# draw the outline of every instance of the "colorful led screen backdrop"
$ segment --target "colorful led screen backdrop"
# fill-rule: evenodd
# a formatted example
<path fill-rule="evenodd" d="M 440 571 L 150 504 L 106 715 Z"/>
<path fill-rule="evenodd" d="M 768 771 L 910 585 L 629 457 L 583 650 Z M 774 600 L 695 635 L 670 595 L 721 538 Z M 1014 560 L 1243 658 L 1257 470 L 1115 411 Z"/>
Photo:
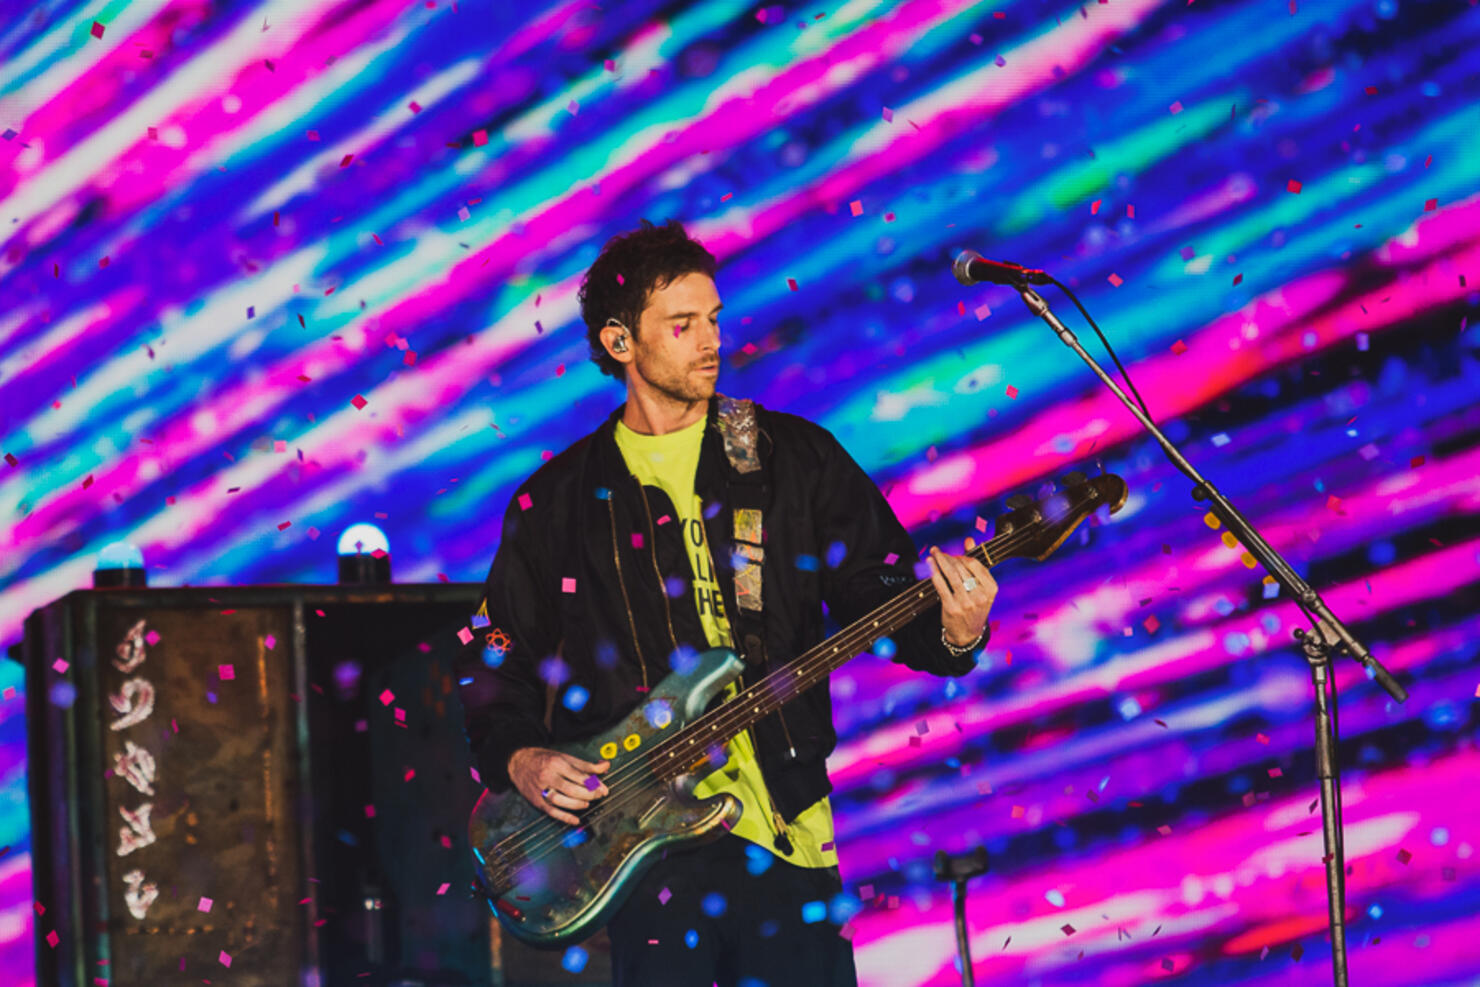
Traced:
<path fill-rule="evenodd" d="M 602 241 L 642 218 L 680 217 L 718 256 L 725 309 L 722 390 L 821 421 L 875 478 L 922 547 L 988 531 L 1008 495 L 1035 492 L 1072 469 L 1121 473 L 1133 491 L 1120 516 L 1086 528 L 1049 561 L 1004 564 L 994 637 L 969 678 L 933 680 L 865 655 L 833 678 L 842 742 L 831 764 L 848 900 L 836 902 L 868 985 L 956 984 L 949 894 L 928 872 L 933 852 L 987 845 L 993 871 L 972 884 L 969 926 L 980 982 L 1274 984 L 1325 982 L 1328 958 L 1306 665 L 1290 639 L 1299 613 L 1207 523 L 1188 486 L 1088 371 L 1007 289 L 957 285 L 949 261 L 963 247 L 1049 269 L 1079 290 L 1167 431 L 1322 592 L 1414 694 L 1396 706 L 1350 662 L 1340 666 L 1353 971 L 1362 986 L 1471 984 L 1480 976 L 1476 713 L 1480 585 L 1480 331 L 1473 324 L 1480 267 L 1480 11 L 1466 0 L 919 0 L 768 6 L 727 2 L 65 1 L 8 5 L 0 33 L 0 639 L 13 644 L 27 612 L 87 582 L 98 551 L 120 538 L 140 546 L 154 585 L 334 580 L 334 540 L 351 522 L 374 521 L 389 535 L 399 580 L 482 580 L 514 485 L 621 401 L 621 389 L 588 362 L 575 288 Z M 0 966 L 12 984 L 32 976 L 32 910 L 20 669 L 0 662 Z M 1056 312 L 1082 330 L 1071 303 L 1049 291 Z"/>

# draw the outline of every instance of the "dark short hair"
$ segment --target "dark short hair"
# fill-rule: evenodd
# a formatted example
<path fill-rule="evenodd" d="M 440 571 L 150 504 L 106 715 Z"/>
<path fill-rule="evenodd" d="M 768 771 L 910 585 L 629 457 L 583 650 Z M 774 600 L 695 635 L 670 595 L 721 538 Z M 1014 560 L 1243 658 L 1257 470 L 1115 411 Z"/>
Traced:
<path fill-rule="evenodd" d="M 614 236 L 608 240 L 582 279 L 578 294 L 583 319 L 586 325 L 591 360 L 606 374 L 620 380 L 624 379 L 624 366 L 612 358 L 601 343 L 600 334 L 610 318 L 615 318 L 624 325 L 635 340 L 641 315 L 654 291 L 660 290 L 687 273 L 703 273 L 714 279 L 718 261 L 702 244 L 690 237 L 678 219 L 670 219 L 661 227 L 643 218 L 638 229 Z"/>

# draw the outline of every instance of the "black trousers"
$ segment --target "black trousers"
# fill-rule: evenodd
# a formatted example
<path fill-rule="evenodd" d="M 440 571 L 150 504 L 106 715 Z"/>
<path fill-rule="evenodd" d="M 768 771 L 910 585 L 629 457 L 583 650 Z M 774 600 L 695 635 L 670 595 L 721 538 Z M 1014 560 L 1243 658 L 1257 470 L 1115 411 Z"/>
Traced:
<path fill-rule="evenodd" d="M 651 868 L 608 924 L 615 987 L 788 987 L 857 987 L 852 945 L 830 918 L 830 902 L 843 890 L 837 868 L 811 869 L 794 866 L 730 833 L 714 842 L 670 853 Z"/>

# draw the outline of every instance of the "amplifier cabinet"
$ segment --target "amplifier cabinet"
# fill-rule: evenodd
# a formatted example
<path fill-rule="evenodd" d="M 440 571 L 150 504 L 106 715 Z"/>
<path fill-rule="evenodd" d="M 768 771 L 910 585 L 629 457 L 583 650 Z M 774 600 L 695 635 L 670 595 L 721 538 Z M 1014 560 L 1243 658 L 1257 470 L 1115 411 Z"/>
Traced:
<path fill-rule="evenodd" d="M 467 896 L 473 873 L 465 820 L 481 788 L 472 780 L 452 667 L 459 629 L 477 604 L 478 585 L 366 587 L 281 586 L 77 591 L 30 615 L 25 631 L 29 779 L 35 870 L 38 983 L 74 987 L 217 983 L 240 985 L 490 984 L 502 962 L 491 950 L 489 910 Z"/>

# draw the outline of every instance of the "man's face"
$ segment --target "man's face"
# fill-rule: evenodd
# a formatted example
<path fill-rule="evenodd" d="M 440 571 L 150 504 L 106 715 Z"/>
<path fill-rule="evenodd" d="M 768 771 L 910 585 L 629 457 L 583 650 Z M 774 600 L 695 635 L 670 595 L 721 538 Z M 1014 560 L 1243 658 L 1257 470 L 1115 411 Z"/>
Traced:
<path fill-rule="evenodd" d="M 646 386 L 676 401 L 706 401 L 715 394 L 719 365 L 719 312 L 722 307 L 714 281 L 703 273 L 688 273 L 652 293 L 640 319 L 638 338 L 632 341 L 634 358 L 627 370 L 630 385 L 638 388 Z"/>

